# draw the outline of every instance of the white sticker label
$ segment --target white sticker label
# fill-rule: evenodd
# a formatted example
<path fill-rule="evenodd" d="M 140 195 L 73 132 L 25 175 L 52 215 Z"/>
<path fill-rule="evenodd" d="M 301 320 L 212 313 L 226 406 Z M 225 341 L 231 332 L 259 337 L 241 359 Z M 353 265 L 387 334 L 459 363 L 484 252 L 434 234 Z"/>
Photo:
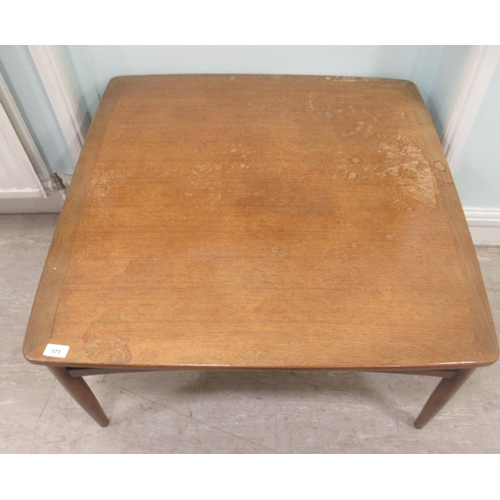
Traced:
<path fill-rule="evenodd" d="M 47 344 L 47 345 L 43 353 L 44 356 L 54 357 L 61 358 L 65 358 L 67 355 L 70 347 L 69 346 L 53 344 Z"/>

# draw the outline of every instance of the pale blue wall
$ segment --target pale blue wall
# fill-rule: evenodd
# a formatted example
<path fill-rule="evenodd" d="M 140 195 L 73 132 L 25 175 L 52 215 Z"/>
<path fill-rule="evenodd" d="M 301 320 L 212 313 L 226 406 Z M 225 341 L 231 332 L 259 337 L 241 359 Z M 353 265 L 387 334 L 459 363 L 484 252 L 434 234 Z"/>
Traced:
<path fill-rule="evenodd" d="M 454 176 L 463 206 L 469 208 L 500 209 L 500 65 L 498 65 L 473 126 L 454 174 Z"/>
<path fill-rule="evenodd" d="M 0 46 L 0 71 L 10 90 L 45 163 L 50 170 L 60 173 L 70 173 L 74 171 L 75 164 L 53 111 L 49 100 L 27 47 L 28 46 Z"/>
<path fill-rule="evenodd" d="M 443 138 L 443 130 L 450 113 L 471 48 L 471 46 L 444 46 L 440 59 L 436 69 L 432 86 L 429 91 L 426 103 L 435 125 L 437 131 L 442 141 Z"/>
<path fill-rule="evenodd" d="M 314 74 L 395 78 L 414 81 L 426 100 L 432 87 L 444 46 L 375 46 L 69 46 L 65 49 L 71 62 L 69 70 L 78 80 L 78 100 L 87 104 L 90 115 L 94 114 L 96 107 L 110 79 L 119 75 L 146 74 L 205 73 Z"/>
<path fill-rule="evenodd" d="M 91 100 L 83 93 L 81 82 L 85 82 L 91 74 L 91 70 L 86 63 L 85 57 L 81 60 L 74 57 L 70 51 L 68 46 L 59 46 L 59 51 L 72 87 L 73 93 L 75 97 L 83 123 L 85 131 L 88 131 L 89 126 L 97 108 L 99 102 L 99 98 L 96 92 L 90 94 Z M 77 47 L 72 51 L 77 55 L 79 47 Z M 83 51 L 83 46 L 79 48 Z"/>

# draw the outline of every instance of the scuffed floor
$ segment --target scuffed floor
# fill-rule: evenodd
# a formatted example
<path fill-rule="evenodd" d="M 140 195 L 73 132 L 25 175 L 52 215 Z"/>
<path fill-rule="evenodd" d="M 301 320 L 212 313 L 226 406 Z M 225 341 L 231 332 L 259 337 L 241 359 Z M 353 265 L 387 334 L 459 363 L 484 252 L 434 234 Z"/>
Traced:
<path fill-rule="evenodd" d="M 363 373 L 313 372 L 175 371 L 87 377 L 88 381 L 111 420 L 111 424 L 103 430 L 83 412 L 46 369 L 26 362 L 21 353 L 23 338 L 39 278 L 57 220 L 57 215 L 0 215 L 0 339 L 0 452 L 5 453 L 500 453 L 500 363 L 478 370 L 436 418 L 420 431 L 413 428 L 413 421 L 439 379 L 428 377 Z M 500 247 L 478 247 L 477 250 L 497 328 L 500 324 Z"/>

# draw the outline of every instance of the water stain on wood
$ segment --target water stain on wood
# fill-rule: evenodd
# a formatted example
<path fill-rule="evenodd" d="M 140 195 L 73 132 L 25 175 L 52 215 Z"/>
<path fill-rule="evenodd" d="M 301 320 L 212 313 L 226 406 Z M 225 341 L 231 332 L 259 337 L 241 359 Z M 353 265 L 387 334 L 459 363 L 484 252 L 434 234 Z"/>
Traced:
<path fill-rule="evenodd" d="M 97 321 L 90 324 L 83 336 L 83 343 L 85 352 L 90 360 L 104 360 L 110 363 L 121 363 L 126 364 L 130 362 L 132 358 L 128 345 L 130 338 L 129 326 L 127 322 L 115 322 L 109 321 L 103 322 Z"/>

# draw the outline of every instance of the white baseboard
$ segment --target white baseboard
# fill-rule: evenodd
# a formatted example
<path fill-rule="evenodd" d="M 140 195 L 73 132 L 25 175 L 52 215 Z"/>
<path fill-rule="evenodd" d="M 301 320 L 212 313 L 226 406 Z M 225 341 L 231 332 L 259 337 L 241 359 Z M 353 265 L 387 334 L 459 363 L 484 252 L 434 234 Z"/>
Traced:
<path fill-rule="evenodd" d="M 59 213 L 62 209 L 66 193 L 62 193 L 56 190 L 54 185 L 52 179 L 42 181 L 42 184 L 45 189 L 46 198 L 38 198 L 23 196 L 17 192 L 15 196 L 9 198 L 3 197 L 0 191 L 0 214 L 48 213 Z M 61 174 L 59 175 L 67 189 L 71 185 L 72 174 Z"/>
<path fill-rule="evenodd" d="M 500 245 L 500 210 L 469 209 L 465 208 L 464 211 L 474 244 L 479 245 Z"/>
<path fill-rule="evenodd" d="M 57 213 L 61 211 L 63 204 L 62 194 L 57 191 L 52 191 L 47 193 L 47 198 L 22 198 L 0 199 L 0 214 L 10 214 L 33 213 Z"/>

